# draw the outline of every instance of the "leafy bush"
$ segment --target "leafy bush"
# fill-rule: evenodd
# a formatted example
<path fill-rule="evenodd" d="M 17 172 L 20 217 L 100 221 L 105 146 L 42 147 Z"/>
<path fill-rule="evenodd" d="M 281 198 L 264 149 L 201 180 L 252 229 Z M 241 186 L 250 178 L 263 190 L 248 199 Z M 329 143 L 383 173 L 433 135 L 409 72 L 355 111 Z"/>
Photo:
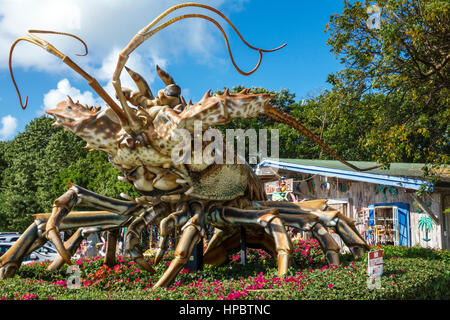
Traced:
<path fill-rule="evenodd" d="M 276 260 L 263 250 L 248 249 L 246 266 L 239 263 L 239 255 L 231 255 L 227 264 L 218 267 L 205 265 L 203 271 L 192 272 L 187 269 L 183 269 L 169 288 L 152 288 L 173 259 L 173 252 L 167 253 L 160 264 L 155 267 L 156 273 L 151 274 L 142 270 L 132 261 L 127 258 L 118 257 L 116 266 L 110 268 L 102 265 L 104 260 L 99 257 L 74 260 L 74 265 L 78 266 L 81 278 L 79 289 L 69 289 L 67 282 L 69 276 L 66 265 L 58 272 L 47 271 L 48 262 L 23 266 L 15 277 L 0 282 L 0 299 L 179 299 L 216 299 L 220 300 L 237 299 L 365 299 L 449 299 L 450 275 L 448 251 L 414 247 L 412 248 L 384 246 L 384 271 L 379 289 L 369 289 L 367 283 L 369 279 L 366 272 L 367 257 L 358 261 L 351 261 L 347 255 L 342 266 L 327 265 L 322 251 L 315 240 L 294 242 L 293 263 L 285 277 L 277 277 Z M 149 256 L 147 260 L 151 265 L 153 256 Z"/>

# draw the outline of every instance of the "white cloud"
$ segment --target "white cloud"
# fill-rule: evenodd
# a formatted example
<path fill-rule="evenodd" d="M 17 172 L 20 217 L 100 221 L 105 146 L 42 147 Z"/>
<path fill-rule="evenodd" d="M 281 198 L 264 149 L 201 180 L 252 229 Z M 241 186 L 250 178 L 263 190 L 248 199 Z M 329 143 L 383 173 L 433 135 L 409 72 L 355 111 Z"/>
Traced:
<path fill-rule="evenodd" d="M 85 41 L 89 49 L 89 55 L 77 58 L 74 53 L 83 53 L 83 46 L 75 39 L 58 35 L 36 34 L 51 43 L 63 53 L 69 56 L 86 71 L 96 78 L 109 94 L 114 98 L 115 94 L 111 81 L 119 55 L 136 33 L 169 7 L 184 2 L 183 0 L 154 0 L 150 1 L 122 0 L 68 0 L 64 1 L 46 0 L 0 0 L 0 69 L 7 67 L 10 46 L 16 38 L 26 36 L 28 29 L 52 30 L 75 34 Z M 156 34 L 132 53 L 127 62 L 127 66 L 141 74 L 155 91 L 152 85 L 156 78 L 155 64 L 170 72 L 170 63 L 185 63 L 193 59 L 198 63 L 209 65 L 220 65 L 228 58 L 220 31 L 210 22 L 198 19 L 186 19 L 171 25 L 163 31 Z M 63 79 L 58 83 L 58 87 L 45 94 L 43 109 L 52 108 L 68 95 L 84 104 L 105 105 L 88 91 L 81 93 L 78 89 L 71 86 L 67 78 L 74 76 L 74 72 L 52 55 L 40 48 L 27 42 L 21 42 L 16 47 L 13 54 L 13 68 L 33 68 L 40 71 L 60 74 Z M 228 17 L 230 12 L 240 11 L 248 0 L 238 0 L 231 3 L 224 0 L 204 0 L 203 3 L 223 11 Z M 225 30 L 232 30 L 223 19 L 211 12 L 198 8 L 182 8 L 164 18 L 159 24 L 179 15 L 189 13 L 200 13 L 208 15 L 218 20 Z M 136 88 L 125 70 L 121 76 L 122 87 Z M 161 87 L 159 82 L 156 87 Z"/>
<path fill-rule="evenodd" d="M 102 68 L 99 64 L 114 48 L 124 48 L 136 33 L 149 23 L 158 15 L 170 7 L 184 1 L 176 0 L 158 0 L 146 1 L 120 0 L 68 0 L 64 1 L 46 0 L 0 0 L 0 67 L 6 67 L 11 44 L 17 37 L 26 36 L 28 29 L 52 30 L 73 33 L 85 41 L 89 48 L 89 54 L 84 57 L 75 57 L 76 61 L 85 69 Z M 210 63 L 214 57 L 210 52 L 226 53 L 216 48 L 224 44 L 220 32 L 209 22 L 198 19 L 187 19 L 176 23 L 154 36 L 141 47 L 136 50 L 145 58 L 159 58 L 163 56 L 167 59 L 183 58 L 188 53 L 202 56 L 205 63 Z M 61 63 L 55 63 L 56 58 L 40 48 L 22 41 L 14 50 L 13 61 L 15 67 L 31 67 L 41 70 L 53 72 L 68 69 Z M 42 38 L 46 39 L 53 44 L 63 53 L 72 57 L 74 53 L 81 53 L 83 49 L 82 45 L 73 38 L 55 35 L 37 34 Z M 164 18 L 163 22 L 179 14 L 198 12 L 204 13 L 214 17 L 227 29 L 226 23 L 214 14 L 199 8 L 182 8 Z M 227 4 L 226 8 L 227 12 L 238 10 L 246 1 L 241 0 L 232 5 Z M 226 0 L 207 0 L 202 2 L 218 9 Z"/>
<path fill-rule="evenodd" d="M 55 108 L 58 103 L 62 101 L 67 99 L 67 95 L 71 97 L 74 102 L 78 100 L 81 104 L 91 106 L 100 106 L 104 104 L 102 100 L 98 99 L 93 96 L 92 92 L 88 91 L 81 92 L 78 88 L 72 87 L 68 79 L 66 78 L 58 82 L 56 89 L 52 89 L 44 95 L 43 104 L 43 110 L 41 110 L 42 114 L 44 110 L 49 109 Z"/>
<path fill-rule="evenodd" d="M 2 116 L 0 130 L 0 140 L 4 140 L 12 136 L 15 131 L 17 127 L 17 119 L 10 115 L 8 115 L 3 117 Z"/>

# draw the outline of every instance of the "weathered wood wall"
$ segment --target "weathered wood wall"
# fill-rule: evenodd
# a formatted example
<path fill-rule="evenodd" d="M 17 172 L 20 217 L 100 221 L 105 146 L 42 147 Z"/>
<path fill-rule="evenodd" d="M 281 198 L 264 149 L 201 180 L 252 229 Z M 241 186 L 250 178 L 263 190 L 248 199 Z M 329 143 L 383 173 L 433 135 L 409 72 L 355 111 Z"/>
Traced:
<path fill-rule="evenodd" d="M 439 224 L 434 224 L 433 228 L 428 234 L 429 241 L 424 241 L 425 235 L 425 231 L 419 230 L 419 222 L 420 218 L 427 215 L 415 202 L 412 196 L 413 190 L 409 190 L 402 188 L 389 187 L 363 182 L 358 182 L 326 177 L 317 175 L 311 177 L 306 174 L 299 174 L 294 172 L 282 171 L 279 175 L 284 175 L 288 178 L 294 178 L 294 192 L 299 200 L 306 199 L 321 199 L 323 198 L 346 203 L 341 205 L 336 205 L 336 208 L 343 210 L 345 215 L 357 220 L 361 211 L 368 208 L 370 205 L 397 202 L 408 203 L 410 212 L 410 226 L 411 246 L 418 244 L 423 247 L 444 248 L 448 249 L 449 243 L 448 236 L 449 218 L 444 216 L 443 211 L 444 206 L 443 199 L 449 196 L 438 193 L 422 195 L 421 199 L 434 214 L 439 217 Z"/>

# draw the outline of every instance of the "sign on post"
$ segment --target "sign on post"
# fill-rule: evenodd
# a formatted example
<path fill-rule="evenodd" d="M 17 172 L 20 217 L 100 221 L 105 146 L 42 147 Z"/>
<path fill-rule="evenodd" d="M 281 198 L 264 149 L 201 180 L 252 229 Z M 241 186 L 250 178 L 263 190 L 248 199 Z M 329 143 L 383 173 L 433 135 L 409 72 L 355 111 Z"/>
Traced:
<path fill-rule="evenodd" d="M 368 272 L 369 276 L 381 276 L 383 272 L 383 250 L 379 250 L 375 251 L 370 251 L 368 257 Z"/>

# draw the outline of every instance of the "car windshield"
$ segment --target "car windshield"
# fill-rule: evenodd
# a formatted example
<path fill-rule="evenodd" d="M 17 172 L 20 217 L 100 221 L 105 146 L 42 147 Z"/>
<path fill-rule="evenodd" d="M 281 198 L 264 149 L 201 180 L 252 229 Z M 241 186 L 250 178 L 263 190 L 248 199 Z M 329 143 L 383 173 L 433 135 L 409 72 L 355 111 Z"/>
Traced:
<path fill-rule="evenodd" d="M 6 237 L 0 237 L 0 242 L 14 242 L 18 240 L 19 238 L 18 236 L 10 237 L 12 236 L 8 236 Z"/>
<path fill-rule="evenodd" d="M 47 252 L 48 253 L 57 253 L 57 251 L 52 248 L 48 246 L 44 246 L 40 248 L 35 251 L 36 252 L 41 253 L 45 253 L 46 250 Z"/>

